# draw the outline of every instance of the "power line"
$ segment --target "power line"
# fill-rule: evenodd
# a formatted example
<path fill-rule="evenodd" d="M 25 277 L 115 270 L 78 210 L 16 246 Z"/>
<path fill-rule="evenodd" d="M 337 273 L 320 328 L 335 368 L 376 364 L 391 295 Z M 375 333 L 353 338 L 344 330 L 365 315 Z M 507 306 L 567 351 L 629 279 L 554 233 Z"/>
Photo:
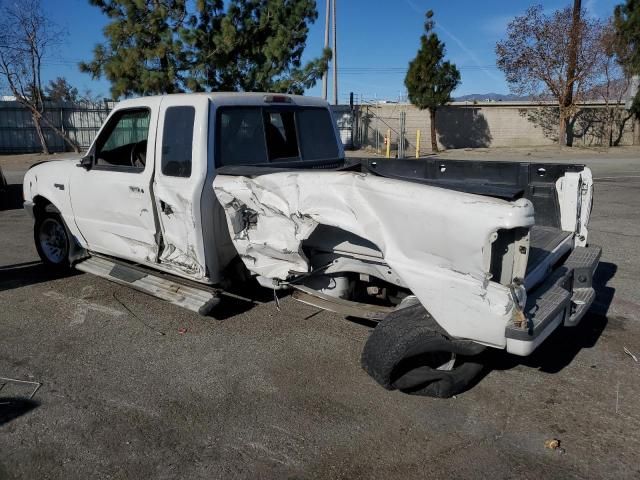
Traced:
<path fill-rule="evenodd" d="M 362 73 L 377 72 L 407 72 L 407 67 L 394 66 L 392 67 L 377 66 L 375 67 L 343 67 L 340 69 L 344 72 L 357 73 L 364 72 Z M 497 65 L 456 65 L 458 69 L 467 70 L 480 69 L 478 70 L 489 69 L 498 69 Z"/>
<path fill-rule="evenodd" d="M 406 74 L 408 67 L 394 66 L 373 66 L 371 67 L 341 67 L 339 74 L 340 76 L 347 75 L 351 76 L 356 75 L 402 75 Z M 42 62 L 42 66 L 76 66 L 84 60 L 58 59 L 46 61 Z M 457 69 L 463 71 L 473 71 L 496 70 L 499 68 L 495 65 L 456 65 Z"/>

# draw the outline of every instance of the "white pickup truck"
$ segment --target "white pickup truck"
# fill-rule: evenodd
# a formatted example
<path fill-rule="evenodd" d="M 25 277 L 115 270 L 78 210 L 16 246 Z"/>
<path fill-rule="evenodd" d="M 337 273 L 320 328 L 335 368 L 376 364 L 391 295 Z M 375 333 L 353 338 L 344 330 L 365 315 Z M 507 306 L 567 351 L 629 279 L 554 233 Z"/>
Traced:
<path fill-rule="evenodd" d="M 35 219 L 34 237 L 41 259 L 54 268 L 74 267 L 138 289 L 203 314 L 213 313 L 224 289 L 252 282 L 274 290 L 289 289 L 297 300 L 349 316 L 364 318 L 377 324 L 363 350 L 362 367 L 385 388 L 445 398 L 466 389 L 484 368 L 478 356 L 487 346 L 529 356 L 556 328 L 577 325 L 595 298 L 591 282 L 602 250 L 587 244 L 587 228 L 592 202 L 592 175 L 583 165 L 456 161 L 435 159 L 346 159 L 329 107 L 325 101 L 308 97 L 253 93 L 215 93 L 158 96 L 123 101 L 113 110 L 83 159 L 45 162 L 30 169 L 24 179 L 25 207 Z"/>

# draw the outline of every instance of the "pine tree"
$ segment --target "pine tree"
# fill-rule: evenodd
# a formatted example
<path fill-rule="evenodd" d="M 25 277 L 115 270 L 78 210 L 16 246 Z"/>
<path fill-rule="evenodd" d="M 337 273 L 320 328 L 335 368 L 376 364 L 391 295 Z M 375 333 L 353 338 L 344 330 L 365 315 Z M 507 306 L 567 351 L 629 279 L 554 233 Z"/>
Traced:
<path fill-rule="evenodd" d="M 195 89 L 241 91 L 267 91 L 300 93 L 314 84 L 326 69 L 330 56 L 330 51 L 302 67 L 301 60 L 309 30 L 309 24 L 317 19 L 316 0 L 229 0 L 226 12 L 222 12 L 224 2 L 213 0 L 199 0 L 198 5 L 198 18 L 190 20 L 191 25 L 196 24 L 195 31 L 188 32 L 191 37 L 191 70 L 200 74 L 189 78 L 188 85 Z"/>
<path fill-rule="evenodd" d="M 451 101 L 451 94 L 460 82 L 460 74 L 456 66 L 448 61 L 444 61 L 445 49 L 444 43 L 440 41 L 434 31 L 433 11 L 429 10 L 426 14 L 425 32 L 421 37 L 421 45 L 414 60 L 411 61 L 405 78 L 405 85 L 408 91 L 408 96 L 411 103 L 421 110 L 428 109 L 430 115 L 431 147 L 434 152 L 438 152 L 436 132 L 436 112 L 439 107 Z"/>
<path fill-rule="evenodd" d="M 74 87 L 63 77 L 58 77 L 54 80 L 50 80 L 48 84 L 45 86 L 44 91 L 46 99 L 57 102 L 70 102 L 74 103 L 79 101 L 79 96 L 78 89 Z"/>
<path fill-rule="evenodd" d="M 98 77 L 104 76 L 111 81 L 113 97 L 176 92 L 183 91 L 266 91 L 300 93 L 314 85 L 326 69 L 331 56 L 330 50 L 323 52 L 322 56 L 302 65 L 301 58 L 305 47 L 310 24 L 317 19 L 316 0 L 197 0 L 191 3 L 184 0 L 89 0 L 113 20 L 105 29 L 106 43 L 96 46 L 93 61 L 81 64 L 81 69 Z"/>
<path fill-rule="evenodd" d="M 111 82 L 111 93 L 113 98 L 135 94 L 151 94 L 180 92 L 183 88 L 181 73 L 184 51 L 183 46 L 178 34 L 182 29 L 186 13 L 186 0 L 90 0 L 91 4 L 100 8 L 112 21 L 104 29 L 106 42 L 95 47 L 93 61 L 80 63 L 80 70 L 90 73 L 96 78 L 104 76 Z"/>
<path fill-rule="evenodd" d="M 180 32 L 185 44 L 187 64 L 186 65 L 186 77 L 185 84 L 188 89 L 196 92 L 219 89 L 218 74 L 218 65 L 221 61 L 217 44 L 222 20 L 224 16 L 224 0 L 197 0 L 195 6 L 195 12 L 189 16 L 187 26 Z"/>

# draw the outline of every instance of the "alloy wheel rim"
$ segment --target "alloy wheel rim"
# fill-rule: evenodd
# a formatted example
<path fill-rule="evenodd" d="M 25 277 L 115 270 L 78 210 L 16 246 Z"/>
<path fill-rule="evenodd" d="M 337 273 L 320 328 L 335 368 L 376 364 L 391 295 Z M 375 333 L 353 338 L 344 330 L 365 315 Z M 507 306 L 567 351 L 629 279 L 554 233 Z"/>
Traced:
<path fill-rule="evenodd" d="M 53 263 L 58 264 L 65 260 L 67 252 L 67 242 L 65 229 L 58 221 L 49 218 L 43 221 L 40 228 L 39 235 L 40 245 L 43 252 L 47 259 Z"/>

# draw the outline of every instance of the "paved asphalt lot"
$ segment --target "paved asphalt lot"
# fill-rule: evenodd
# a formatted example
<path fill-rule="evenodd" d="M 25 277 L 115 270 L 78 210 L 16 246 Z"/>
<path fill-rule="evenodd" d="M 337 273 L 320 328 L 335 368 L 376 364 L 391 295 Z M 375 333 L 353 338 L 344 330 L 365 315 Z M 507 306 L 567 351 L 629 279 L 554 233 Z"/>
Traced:
<path fill-rule="evenodd" d="M 0 212 L 0 376 L 43 383 L 24 411 L 8 410 L 3 400 L 28 396 L 28 386 L 6 385 L 0 392 L 0 479 L 11 478 L 528 478 L 640 478 L 640 365 L 622 351 L 624 347 L 640 355 L 640 193 L 640 156 L 637 150 L 618 155 L 592 153 L 587 160 L 597 179 L 590 241 L 604 246 L 604 257 L 598 272 L 598 304 L 578 328 L 555 333 L 532 357 L 521 359 L 495 351 L 487 354 L 488 374 L 476 387 L 452 400 L 437 400 L 384 391 L 359 368 L 359 355 L 370 328 L 283 298 L 280 312 L 268 297 L 253 309 L 241 302 L 227 303 L 215 319 L 203 318 L 151 297 L 86 274 L 56 277 L 40 267 L 32 240 L 32 223 L 19 208 Z M 20 181 L 23 167 L 19 158 L 0 157 L 9 181 Z M 491 152 L 447 152 L 448 157 L 492 158 Z M 559 438 L 565 454 L 543 447 L 549 438 Z M 548 158 L 546 151 L 522 159 Z"/>

